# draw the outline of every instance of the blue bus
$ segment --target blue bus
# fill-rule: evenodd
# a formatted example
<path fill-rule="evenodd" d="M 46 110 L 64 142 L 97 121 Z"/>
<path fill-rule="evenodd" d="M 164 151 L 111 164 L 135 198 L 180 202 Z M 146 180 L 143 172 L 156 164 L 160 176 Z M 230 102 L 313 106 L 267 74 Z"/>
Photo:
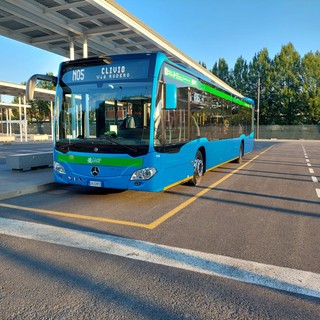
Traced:
<path fill-rule="evenodd" d="M 69 61 L 61 63 L 58 77 L 35 75 L 28 80 L 27 91 L 30 100 L 37 79 L 53 81 L 56 86 L 56 96 L 54 112 L 54 173 L 55 181 L 60 183 L 105 188 L 125 189 L 158 192 L 188 181 L 198 186 L 202 176 L 208 171 L 224 163 L 235 160 L 241 162 L 243 156 L 252 151 L 254 138 L 253 127 L 253 104 L 251 99 L 244 99 L 235 96 L 217 85 L 204 75 L 185 66 L 171 62 L 163 53 L 136 54 L 106 56 Z"/>

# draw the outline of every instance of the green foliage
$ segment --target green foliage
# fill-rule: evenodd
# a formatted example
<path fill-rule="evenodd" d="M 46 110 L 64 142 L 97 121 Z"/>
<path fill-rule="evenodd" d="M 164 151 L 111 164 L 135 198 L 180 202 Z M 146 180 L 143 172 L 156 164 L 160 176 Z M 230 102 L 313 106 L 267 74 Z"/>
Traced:
<path fill-rule="evenodd" d="M 241 92 L 245 91 L 246 89 L 246 84 L 248 80 L 248 65 L 246 61 L 241 57 L 239 57 L 236 62 L 233 71 L 230 72 L 230 84 L 237 90 Z"/>
<path fill-rule="evenodd" d="M 301 66 L 302 90 L 303 102 L 306 107 L 308 111 L 309 119 L 310 123 L 313 124 L 319 123 L 320 119 L 320 53 L 318 50 L 315 54 L 311 53 L 307 53 L 303 58 L 301 62 Z"/>
<path fill-rule="evenodd" d="M 312 53 L 311 51 L 301 58 L 299 54 L 295 49 L 291 42 L 286 45 L 282 46 L 281 51 L 272 60 L 269 56 L 268 50 L 265 48 L 258 52 L 248 64 L 242 57 L 238 58 L 233 69 L 229 70 L 228 65 L 225 59 L 221 58 L 214 65 L 211 72 L 229 84 L 244 95 L 253 98 L 257 103 L 258 81 L 260 77 L 260 124 L 285 124 L 289 125 L 308 124 L 320 124 L 320 52 Z"/>
<path fill-rule="evenodd" d="M 206 63 L 201 61 L 199 61 L 199 64 L 206 69 L 207 69 Z"/>
<path fill-rule="evenodd" d="M 221 58 L 220 58 L 218 62 L 215 63 L 211 71 L 214 74 L 219 78 L 225 82 L 228 83 L 230 80 L 230 74 L 228 65 L 225 59 Z"/>

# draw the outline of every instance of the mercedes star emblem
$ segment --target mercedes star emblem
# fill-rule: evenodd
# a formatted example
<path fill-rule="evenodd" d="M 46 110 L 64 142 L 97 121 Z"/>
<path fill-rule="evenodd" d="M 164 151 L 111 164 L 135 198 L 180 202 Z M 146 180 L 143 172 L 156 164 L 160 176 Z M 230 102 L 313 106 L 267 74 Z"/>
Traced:
<path fill-rule="evenodd" d="M 92 167 L 91 169 L 91 173 L 93 176 L 97 176 L 98 175 L 100 171 L 98 167 Z"/>

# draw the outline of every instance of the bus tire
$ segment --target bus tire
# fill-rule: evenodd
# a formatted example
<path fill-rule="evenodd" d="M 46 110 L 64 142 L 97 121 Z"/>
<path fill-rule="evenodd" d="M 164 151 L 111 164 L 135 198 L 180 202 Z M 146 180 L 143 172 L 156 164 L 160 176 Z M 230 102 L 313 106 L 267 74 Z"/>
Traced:
<path fill-rule="evenodd" d="M 198 149 L 195 156 L 194 165 L 194 171 L 192 180 L 192 184 L 195 186 L 199 185 L 202 177 L 204 173 L 204 164 L 202 152 L 199 150 Z"/>
<path fill-rule="evenodd" d="M 241 164 L 243 160 L 244 150 L 244 145 L 243 140 L 240 145 L 239 151 L 239 155 L 237 159 L 236 158 L 236 163 Z"/>

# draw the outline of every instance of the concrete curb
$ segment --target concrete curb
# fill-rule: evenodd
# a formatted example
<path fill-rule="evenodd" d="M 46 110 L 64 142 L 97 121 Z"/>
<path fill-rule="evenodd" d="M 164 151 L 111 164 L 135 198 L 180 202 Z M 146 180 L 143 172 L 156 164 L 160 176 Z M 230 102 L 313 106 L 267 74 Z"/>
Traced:
<path fill-rule="evenodd" d="M 54 182 L 49 182 L 51 183 L 48 183 L 37 185 L 28 186 L 28 187 L 18 190 L 10 191 L 9 192 L 0 194 L 0 201 L 24 195 L 51 190 L 56 188 L 57 186 L 58 185 Z"/>

